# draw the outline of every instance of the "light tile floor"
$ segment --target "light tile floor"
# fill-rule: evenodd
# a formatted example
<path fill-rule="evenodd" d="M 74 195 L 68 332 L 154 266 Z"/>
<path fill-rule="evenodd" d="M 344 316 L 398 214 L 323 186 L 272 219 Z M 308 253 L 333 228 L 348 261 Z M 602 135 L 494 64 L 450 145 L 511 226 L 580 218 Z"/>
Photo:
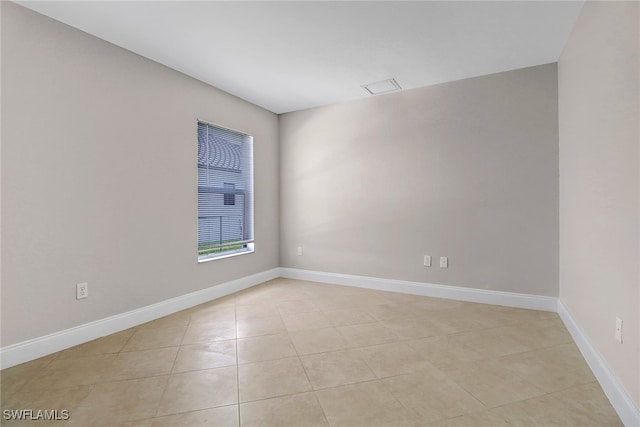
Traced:
<path fill-rule="evenodd" d="M 367 426 L 489 426 L 618 426 L 622 425 L 558 316 L 552 313 L 477 304 L 283 279 L 277 279 L 216 301 L 174 314 L 1 372 L 2 409 L 67 409 L 72 417 L 67 421 L 2 422 L 8 426 L 113 426 L 146 427 L 171 426 Z"/>

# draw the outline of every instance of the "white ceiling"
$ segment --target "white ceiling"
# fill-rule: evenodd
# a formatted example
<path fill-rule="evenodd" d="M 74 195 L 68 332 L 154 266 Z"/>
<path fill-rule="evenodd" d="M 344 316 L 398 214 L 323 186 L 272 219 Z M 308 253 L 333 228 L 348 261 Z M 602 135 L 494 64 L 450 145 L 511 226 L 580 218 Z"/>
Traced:
<path fill-rule="evenodd" d="M 407 2 L 385 1 L 363 2 L 313 2 L 153 1 L 131 2 L 101 1 L 17 1 L 22 5 L 149 58 L 277 113 L 287 112 L 369 96 L 360 86 L 380 80 L 394 77 L 403 89 L 408 89 L 547 63 L 556 62 L 576 20 L 584 2 L 536 1 L 527 2 L 441 1 Z"/>

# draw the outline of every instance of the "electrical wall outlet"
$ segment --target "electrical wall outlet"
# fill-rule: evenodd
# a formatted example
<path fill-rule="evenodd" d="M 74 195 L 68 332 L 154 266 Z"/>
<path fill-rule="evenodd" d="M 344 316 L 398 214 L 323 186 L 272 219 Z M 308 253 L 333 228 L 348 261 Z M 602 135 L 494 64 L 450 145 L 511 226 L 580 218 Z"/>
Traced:
<path fill-rule="evenodd" d="M 424 255 L 424 259 L 423 262 L 424 266 L 429 267 L 433 266 L 432 265 L 432 257 L 429 255 Z"/>
<path fill-rule="evenodd" d="M 615 337 L 616 341 L 622 344 L 623 340 L 622 339 L 622 325 L 623 323 L 621 318 L 616 317 L 616 322 Z"/>
<path fill-rule="evenodd" d="M 298 256 L 302 256 L 303 254 L 303 246 L 298 246 L 297 249 L 297 254 Z"/>
<path fill-rule="evenodd" d="M 440 268 L 448 268 L 448 258 L 446 257 L 440 257 Z"/>
<path fill-rule="evenodd" d="M 76 299 L 83 299 L 88 297 L 88 283 L 78 283 L 76 286 Z"/>

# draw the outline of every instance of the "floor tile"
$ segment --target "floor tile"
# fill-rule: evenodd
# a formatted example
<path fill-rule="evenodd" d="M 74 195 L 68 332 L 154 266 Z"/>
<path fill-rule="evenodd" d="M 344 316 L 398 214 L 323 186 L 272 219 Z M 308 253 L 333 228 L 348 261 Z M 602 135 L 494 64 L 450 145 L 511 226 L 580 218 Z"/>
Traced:
<path fill-rule="evenodd" d="M 361 358 L 363 359 L 378 378 L 389 377 L 414 372 L 434 367 L 428 361 L 412 348 L 404 342 L 398 342 L 396 343 L 386 344 L 361 348 L 356 350 Z"/>
<path fill-rule="evenodd" d="M 283 314 L 299 313 L 313 311 L 318 311 L 319 307 L 314 304 L 313 300 L 307 299 L 293 299 L 295 300 L 280 301 L 276 303 L 276 305 L 280 313 Z"/>
<path fill-rule="evenodd" d="M 324 283 L 319 286 L 312 286 L 307 288 L 306 291 L 309 295 L 313 296 L 316 300 L 328 298 L 342 299 L 346 299 L 350 297 L 358 296 L 362 295 L 363 289 Z M 312 285 L 315 282 L 305 282 Z"/>
<path fill-rule="evenodd" d="M 114 381 L 155 376 L 166 375 L 170 374 L 178 351 L 178 347 L 169 347 L 165 348 L 130 352 L 125 352 L 118 354 L 114 360 L 113 364 L 103 381 Z"/>
<path fill-rule="evenodd" d="M 327 311 L 347 309 L 353 309 L 357 307 L 354 304 L 353 299 L 347 297 L 343 297 L 332 295 L 324 295 L 314 299 L 314 302 L 319 309 L 323 311 Z"/>
<path fill-rule="evenodd" d="M 454 335 L 452 338 L 462 343 L 486 357 L 495 357 L 525 352 L 533 349 L 533 347 L 524 342 L 519 335 L 518 331 L 511 327 L 500 327 L 488 329 L 478 330 L 470 332 L 466 332 Z"/>
<path fill-rule="evenodd" d="M 236 367 L 228 367 L 174 374 L 168 380 L 166 388 L 158 409 L 157 416 L 179 413 L 228 405 L 237 403 L 238 395 Z"/>
<path fill-rule="evenodd" d="M 428 424 L 429 427 L 513 427 L 507 420 L 490 410 L 483 411 L 475 412 L 465 415 L 443 420 L 433 423 Z M 545 426 L 548 427 L 563 427 L 561 426 Z"/>
<path fill-rule="evenodd" d="M 181 345 L 204 343 L 229 340 L 236 338 L 235 322 L 231 321 L 222 322 L 215 321 L 211 322 L 192 322 L 187 329 Z"/>
<path fill-rule="evenodd" d="M 276 303 L 268 296 L 268 290 L 265 288 L 259 289 L 255 289 L 258 287 L 255 287 L 235 294 L 235 306 L 246 305 L 254 305 L 258 304 L 273 305 Z"/>
<path fill-rule="evenodd" d="M 150 427 L 151 425 L 152 420 L 150 419 L 141 419 L 143 420 L 138 420 L 125 422 L 121 423 L 118 424 L 118 427 Z"/>
<path fill-rule="evenodd" d="M 300 357 L 309 380 L 314 389 L 318 389 L 332 387 L 376 379 L 375 375 L 363 360 L 356 353 L 351 350 L 344 350 L 342 351 L 323 353 L 305 356 Z"/>
<path fill-rule="evenodd" d="M 552 319 L 559 320 L 558 314 L 553 312 L 533 310 L 494 305 L 486 305 L 492 310 L 501 314 L 506 322 L 514 323 L 527 323 L 542 320 Z"/>
<path fill-rule="evenodd" d="M 504 419 L 512 426 L 525 427 L 550 426 L 575 427 L 597 427 L 622 425 L 613 420 L 612 424 L 601 424 L 602 420 L 594 418 L 589 412 L 577 407 L 573 407 L 549 395 L 538 397 L 505 405 L 493 410 L 495 414 Z"/>
<path fill-rule="evenodd" d="M 191 322 L 206 323 L 216 323 L 233 322 L 236 320 L 235 307 L 234 305 L 227 305 L 209 304 L 207 305 L 198 307 L 191 310 Z"/>
<path fill-rule="evenodd" d="M 383 305 L 388 303 L 388 301 L 385 297 L 381 295 L 379 291 L 375 291 L 364 289 L 359 289 L 357 294 L 352 293 L 348 299 L 351 303 L 353 308 L 365 308 L 373 306 Z"/>
<path fill-rule="evenodd" d="M 138 329 L 128 341 L 121 351 L 135 351 L 160 348 L 167 347 L 171 347 L 180 345 L 186 329 L 186 326 L 180 326 L 176 327 L 159 328 L 143 329 Z"/>
<path fill-rule="evenodd" d="M 173 373 L 178 373 L 190 371 L 209 369 L 236 365 L 236 340 L 228 340 L 226 341 L 220 341 L 203 344 L 199 344 L 185 345 L 181 346 L 176 358 L 173 368 Z"/>
<path fill-rule="evenodd" d="M 302 365 L 298 357 L 240 365 L 238 365 L 240 393 L 240 403 L 245 402 L 305 392 L 311 390 L 311 386 L 308 381 Z"/>
<path fill-rule="evenodd" d="M 335 328 L 325 328 L 321 329 L 298 331 L 294 331 L 289 334 L 298 354 L 303 355 L 326 352 L 344 349 L 348 346 L 347 342 L 338 332 Z"/>
<path fill-rule="evenodd" d="M 471 332 L 486 329 L 486 327 L 474 314 L 463 310 L 466 310 L 467 305 L 466 304 L 459 308 L 450 308 L 438 310 L 430 310 L 424 311 L 414 310 L 414 317 L 419 318 L 423 318 L 431 321 L 435 321 L 441 325 L 457 332 Z"/>
<path fill-rule="evenodd" d="M 89 395 L 72 415 L 72 419 L 80 425 L 114 425 L 128 421 L 147 419 L 155 415 L 158 403 L 166 386 L 168 376 L 148 378 L 96 384 Z"/>
<path fill-rule="evenodd" d="M 586 414 L 592 421 L 602 426 L 621 426 L 623 425 L 602 389 L 598 383 L 595 381 L 590 383 L 576 386 L 552 394 L 550 395 L 559 400 L 570 408 L 570 412 L 578 412 Z"/>
<path fill-rule="evenodd" d="M 418 415 L 404 408 L 396 398 L 388 391 L 379 380 L 372 381 L 319 390 L 315 392 L 331 427 L 390 427 L 418 426 L 423 424 Z"/>
<path fill-rule="evenodd" d="M 178 327 L 183 327 L 188 325 L 190 321 L 191 317 L 191 310 L 184 310 L 174 314 L 166 316 L 160 318 L 143 324 L 139 326 L 139 329 L 151 329 L 155 328 Z"/>
<path fill-rule="evenodd" d="M 440 368 L 454 381 L 486 406 L 490 408 L 516 401 L 538 396 L 545 394 L 545 392 L 531 383 L 521 378 L 494 360 L 472 362 L 450 369 Z"/>
<path fill-rule="evenodd" d="M 64 389 L 48 390 L 35 390 L 19 392 L 12 396 L 2 396 L 2 410 L 8 409 L 11 410 L 27 408 L 37 410 L 35 409 L 50 410 L 54 409 L 61 410 L 66 409 L 70 414 L 74 413 L 76 408 L 89 396 L 95 385 L 85 385 L 83 386 L 77 386 Z"/>
<path fill-rule="evenodd" d="M 240 417 L 243 427 L 325 427 L 329 426 L 314 393 L 303 393 L 299 394 L 240 404 Z"/>
<path fill-rule="evenodd" d="M 237 343 L 238 349 L 238 363 L 242 364 L 263 361 L 279 359 L 296 356 L 298 356 L 287 333 L 282 334 L 268 335 L 238 339 Z"/>
<path fill-rule="evenodd" d="M 593 374 L 577 348 L 574 344 L 565 344 L 559 346 L 527 352 L 500 358 L 499 361 L 503 366 L 540 389 L 548 393 L 595 381 Z"/>
<path fill-rule="evenodd" d="M 573 342 L 571 336 L 562 322 L 559 318 L 548 318 L 550 319 L 534 320 L 509 327 L 514 330 L 519 336 L 520 341 L 526 345 L 534 349 L 550 347 Z"/>
<path fill-rule="evenodd" d="M 296 331 L 303 330 L 324 328 L 332 326 L 332 323 L 328 317 L 321 311 L 315 311 L 284 313 L 281 316 L 287 330 L 290 331 Z"/>
<path fill-rule="evenodd" d="M 496 306 L 485 304 L 479 304 L 469 303 L 456 310 L 463 317 L 471 317 L 484 328 L 495 328 L 510 325 L 514 323 L 522 323 L 514 319 L 511 313 L 495 309 Z"/>
<path fill-rule="evenodd" d="M 195 411 L 154 418 L 149 427 L 191 427 L 200 426 L 223 427 L 239 427 L 238 407 L 237 404 L 210 409 Z"/>
<path fill-rule="evenodd" d="M 275 304 L 271 304 L 259 303 L 260 304 L 238 305 L 236 308 L 236 318 L 240 320 L 245 319 L 249 319 L 267 317 L 275 317 L 279 315 L 279 312 Z"/>
<path fill-rule="evenodd" d="M 455 417 L 478 411 L 484 410 L 485 406 L 458 385 L 446 377 L 443 373 L 436 370 L 425 370 L 404 375 L 387 378 L 382 380 L 385 386 L 405 407 L 415 410 L 425 422 L 431 422 L 443 419 Z"/>
<path fill-rule="evenodd" d="M 113 353 L 117 353 L 121 351 L 126 344 L 136 331 L 136 329 L 132 328 L 127 330 L 90 341 L 86 343 L 61 351 L 57 358 L 58 360 L 66 358 L 81 357 Z"/>
<path fill-rule="evenodd" d="M 404 318 L 411 317 L 413 314 L 412 310 L 409 309 L 407 304 L 401 304 L 393 303 L 395 304 L 390 304 L 374 305 L 366 308 L 367 312 L 372 316 L 378 320 L 387 320 L 397 318 Z"/>
<path fill-rule="evenodd" d="M 347 309 L 331 310 L 323 311 L 333 326 L 346 326 L 377 322 L 377 320 L 368 313 L 365 309 L 359 308 L 353 308 L 351 309 Z"/>
<path fill-rule="evenodd" d="M 42 360 L 38 359 L 33 361 L 25 363 L 0 371 L 0 396 L 7 398 L 17 392 L 31 380 L 36 376 L 40 376 L 43 370 L 50 364 L 52 360 Z"/>
<path fill-rule="evenodd" d="M 255 336 L 275 334 L 286 332 L 286 328 L 279 315 L 271 317 L 243 319 L 237 321 L 237 328 L 238 338 L 243 338 Z"/>
<path fill-rule="evenodd" d="M 283 287 L 270 287 L 267 291 L 267 295 L 277 304 L 284 302 L 296 300 L 310 300 L 311 298 L 308 292 L 303 289 L 299 288 L 295 286 L 285 286 Z"/>
<path fill-rule="evenodd" d="M 415 339 L 450 334 L 458 332 L 460 331 L 456 328 L 451 327 L 436 320 L 431 320 L 423 318 L 397 318 L 381 321 L 381 324 L 393 331 L 400 339 Z"/>
<path fill-rule="evenodd" d="M 68 388 L 76 386 L 94 384 L 106 380 L 110 373 L 117 354 L 108 354 L 67 359 L 55 360 L 48 364 L 44 370 L 42 370 L 38 376 L 31 379 L 21 390 L 28 391 L 46 389 L 57 389 Z"/>
<path fill-rule="evenodd" d="M 406 343 L 432 364 L 437 367 L 452 367 L 464 363 L 476 361 L 484 359 L 482 355 L 471 348 L 454 339 L 449 335 L 446 335 L 407 341 Z"/>
<path fill-rule="evenodd" d="M 59 420 L 50 420 L 36 419 L 38 420 L 7 421 L 3 420 L 2 425 L 4 427 L 58 427 L 62 426 L 69 427 L 111 427 L 115 426 L 120 427 L 151 427 L 151 419 L 141 419 L 129 421 L 119 421 L 114 423 L 109 421 L 105 424 L 103 419 L 99 417 L 95 423 L 90 423 L 86 420 L 73 415 L 75 413 L 69 412 L 67 420 L 57 419 Z M 63 416 L 61 412 L 57 412 L 59 417 Z"/>
<path fill-rule="evenodd" d="M 389 292 L 379 291 L 377 295 L 383 298 L 386 302 L 391 303 L 398 303 L 402 304 L 407 303 L 413 303 L 418 299 L 423 298 L 418 296 L 404 293 L 396 292 Z"/>
<path fill-rule="evenodd" d="M 375 323 L 369 323 L 358 325 L 340 326 L 335 328 L 345 339 L 348 344 L 348 347 L 361 347 L 394 342 L 399 341 L 399 337 L 395 334 L 393 330 L 376 321 Z"/>
<path fill-rule="evenodd" d="M 408 304 L 411 308 L 414 314 L 419 315 L 433 314 L 433 311 L 459 308 L 468 304 L 467 302 L 429 297 L 423 297 L 409 302 Z"/>

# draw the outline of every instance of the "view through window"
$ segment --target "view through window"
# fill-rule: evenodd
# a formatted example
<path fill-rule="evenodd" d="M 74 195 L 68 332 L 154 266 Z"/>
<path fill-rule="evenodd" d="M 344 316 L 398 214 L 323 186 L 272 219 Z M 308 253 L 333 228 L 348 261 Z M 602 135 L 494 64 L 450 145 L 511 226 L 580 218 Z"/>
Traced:
<path fill-rule="evenodd" d="M 252 136 L 199 121 L 198 126 L 198 260 L 203 261 L 237 253 L 252 252 L 254 248 L 253 223 L 253 140 Z"/>

